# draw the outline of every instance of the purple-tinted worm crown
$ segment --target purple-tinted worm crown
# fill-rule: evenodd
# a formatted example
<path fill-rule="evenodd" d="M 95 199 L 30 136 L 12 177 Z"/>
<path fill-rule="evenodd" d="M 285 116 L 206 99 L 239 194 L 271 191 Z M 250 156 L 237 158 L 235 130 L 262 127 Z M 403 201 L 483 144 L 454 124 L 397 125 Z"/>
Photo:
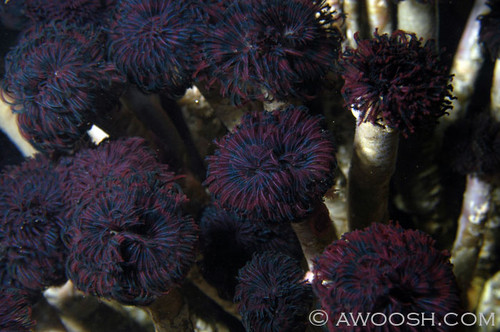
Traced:
<path fill-rule="evenodd" d="M 250 113 L 244 116 L 241 123 L 235 130 L 216 142 L 217 148 L 214 155 L 208 157 L 208 175 L 205 183 L 218 204 L 224 208 L 232 211 L 243 218 L 276 222 L 292 221 L 302 218 L 312 211 L 314 206 L 333 184 L 333 172 L 336 166 L 335 149 L 331 136 L 321 125 L 322 117 L 309 115 L 306 108 L 290 106 L 283 111 L 265 112 L 259 111 Z"/>
<path fill-rule="evenodd" d="M 243 1 L 235 1 L 220 15 L 211 19 L 212 23 L 200 31 L 202 55 L 199 67 L 198 78 L 207 82 L 208 86 L 219 85 L 221 94 L 230 97 L 233 103 L 239 104 L 243 101 L 264 98 L 263 88 L 277 99 L 284 100 L 291 96 L 304 97 L 311 93 L 306 87 L 319 87 L 318 83 L 331 68 L 336 60 L 340 43 L 340 33 L 332 26 L 336 19 L 330 12 L 324 1 L 298 0 L 247 0 Z"/>
<path fill-rule="evenodd" d="M 105 61 L 105 36 L 100 29 L 90 25 L 79 27 L 62 22 L 53 24 L 33 29 L 22 37 L 17 46 L 9 52 L 6 58 L 6 73 L 3 87 L 14 112 L 19 113 L 18 121 L 21 132 L 40 151 L 51 153 L 55 151 L 71 151 L 76 143 L 90 127 L 92 119 L 100 113 L 107 111 L 116 103 L 120 89 L 115 88 L 124 81 L 114 66 Z"/>
<path fill-rule="evenodd" d="M 191 82 L 191 75 L 194 70 L 193 53 L 193 35 L 198 23 L 192 9 L 192 1 L 156 0 L 120 0 L 114 18 L 110 26 L 109 37 L 110 35 L 109 51 L 110 55 L 117 67 L 145 92 L 160 92 L 165 93 L 173 97 L 182 95 Z"/>
<path fill-rule="evenodd" d="M 29 299 L 29 296 L 22 291 L 11 288 L 7 288 L 4 286 L 0 286 L 0 331 L 14 331 L 18 332 L 25 331 L 31 331 L 34 326 L 34 324 L 31 318 L 31 303 Z"/>
<path fill-rule="evenodd" d="M 365 122 L 376 124 L 386 125 L 392 128 L 398 128 L 404 136 L 414 132 L 416 128 L 435 124 L 437 118 L 445 114 L 447 110 L 451 108 L 451 93 L 450 76 L 440 54 L 436 50 L 436 43 L 430 39 L 425 44 L 414 35 L 399 30 L 390 35 L 379 35 L 376 30 L 372 39 L 361 40 L 358 34 L 354 35 L 358 45 L 357 49 L 347 49 L 340 61 L 341 72 L 345 82 L 342 91 L 346 105 L 359 112 L 358 123 Z"/>
<path fill-rule="evenodd" d="M 62 175 L 64 181 L 67 199 L 74 205 L 86 200 L 90 199 L 99 192 L 107 190 L 106 183 L 102 182 L 107 179 L 119 179 L 127 177 L 140 178 L 152 173 L 166 185 L 172 185 L 176 178 L 173 172 L 170 172 L 167 165 L 159 163 L 143 138 L 135 137 L 131 137 L 112 141 L 102 142 L 99 146 L 94 149 L 85 149 L 80 151 L 73 157 L 62 158 L 57 169 Z"/>
<path fill-rule="evenodd" d="M 242 321 L 247 331 L 259 331 L 266 332 L 283 331 L 287 332 L 294 331 L 304 331 L 306 319 L 312 303 L 312 293 L 310 285 L 304 279 L 304 273 L 301 269 L 299 262 L 282 253 L 268 251 L 255 255 L 239 272 L 238 282 L 234 302 L 239 302 L 238 309 L 242 317 Z"/>
<path fill-rule="evenodd" d="M 448 253 L 435 249 L 435 241 L 428 235 L 420 231 L 404 229 L 396 225 L 373 224 L 369 228 L 350 232 L 327 247 L 324 252 L 315 262 L 313 288 L 321 303 L 322 309 L 326 311 L 329 317 L 328 326 L 331 331 L 375 331 L 376 326 L 369 320 L 366 327 L 353 328 L 353 321 L 336 326 L 342 313 L 352 313 L 353 317 L 370 313 L 380 313 L 388 316 L 393 313 L 399 313 L 405 316 L 416 312 L 434 316 L 436 326 L 430 327 L 393 326 L 389 324 L 384 325 L 384 331 L 447 331 L 448 327 L 444 324 L 437 326 L 437 322 L 442 322 L 444 315 L 450 312 L 460 312 L 460 300 Z M 375 325 L 380 321 L 375 320 Z"/>
<path fill-rule="evenodd" d="M 46 158 L 39 156 L 34 159 L 29 159 L 19 166 L 7 167 L 0 177 L 0 284 L 8 283 L 16 287 L 28 289 L 34 292 L 38 292 L 48 287 L 61 284 L 66 281 L 65 266 L 66 251 L 61 236 L 65 221 L 64 217 L 67 209 L 65 205 L 66 200 L 59 176 Z"/>
<path fill-rule="evenodd" d="M 198 229 L 193 219 L 182 210 L 187 198 L 173 181 L 173 176 L 145 150 L 144 141 L 133 138 L 100 146 L 95 150 L 84 151 L 76 157 L 73 164 L 66 162 L 66 167 L 70 168 L 70 182 L 74 183 L 76 190 L 73 194 L 78 204 L 73 215 L 73 223 L 67 230 L 69 251 L 67 274 L 77 287 L 86 293 L 108 298 L 112 298 L 127 304 L 144 305 L 148 304 L 180 283 L 186 275 L 195 258 L 195 249 L 198 237 Z M 88 174 L 92 164 L 99 169 Z M 77 171 L 80 161 L 83 168 Z"/>

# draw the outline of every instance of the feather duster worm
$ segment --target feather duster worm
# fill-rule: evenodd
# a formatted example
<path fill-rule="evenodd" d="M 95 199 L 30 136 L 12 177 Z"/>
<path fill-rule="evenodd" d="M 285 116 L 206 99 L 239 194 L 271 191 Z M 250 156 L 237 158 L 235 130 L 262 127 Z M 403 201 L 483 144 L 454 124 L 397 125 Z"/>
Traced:
<path fill-rule="evenodd" d="M 300 97 L 307 97 L 314 91 L 311 87 L 318 87 L 318 81 L 326 75 L 336 60 L 340 44 L 340 33 L 331 27 L 336 18 L 328 12 L 328 7 L 323 1 L 291 0 L 284 1 L 280 0 L 250 0 L 246 1 L 235 1 L 208 26 L 200 31 L 202 41 L 201 46 L 201 59 L 196 77 L 206 82 L 209 87 L 216 84 L 220 86 L 221 96 L 229 97 L 234 104 L 239 104 L 245 101 L 264 98 L 263 89 L 279 100 L 287 99 L 291 96 Z"/>
<path fill-rule="evenodd" d="M 116 104 L 120 89 L 115 89 L 124 82 L 115 67 L 105 61 L 105 37 L 101 30 L 91 25 L 77 27 L 63 22 L 37 28 L 24 35 L 18 45 L 6 55 L 6 72 L 3 89 L 11 101 L 13 111 L 18 113 L 18 121 L 21 133 L 39 150 L 49 154 L 56 152 L 71 152 L 76 144 L 91 126 L 93 118 Z"/>
<path fill-rule="evenodd" d="M 146 151 L 142 140 L 133 138 L 97 147 L 96 151 L 85 151 L 77 155 L 75 163 L 69 165 L 71 174 L 86 174 L 92 165 L 99 167 L 92 173 L 75 178 L 77 205 L 73 215 L 73 222 L 68 228 L 69 253 L 67 267 L 67 274 L 77 287 L 86 293 L 108 298 L 112 298 L 126 304 L 147 305 L 179 284 L 186 275 L 195 257 L 195 248 L 197 241 L 197 227 L 192 218 L 183 212 L 183 205 L 188 200 L 173 182 L 172 173 L 166 172 L 166 168 L 153 159 L 151 154 Z M 83 168 L 78 171 L 80 163 Z"/>
<path fill-rule="evenodd" d="M 335 148 L 330 134 L 321 127 L 321 117 L 308 115 L 306 107 L 290 107 L 283 111 L 265 112 L 253 112 L 244 116 L 240 125 L 231 133 L 216 142 L 217 149 L 214 155 L 207 157 L 208 164 L 208 175 L 205 184 L 218 204 L 244 218 L 254 220 L 266 220 L 274 222 L 294 221 L 302 218 L 312 211 L 317 202 L 333 183 L 333 171 L 336 167 Z"/>
<path fill-rule="evenodd" d="M 184 95 L 185 90 L 191 83 L 191 76 L 194 69 L 194 63 L 191 51 L 194 43 L 193 36 L 197 23 L 192 7 L 192 1 L 154 0 L 121 0 L 118 5 L 109 29 L 109 55 L 119 69 L 135 84 L 139 86 L 144 92 L 161 92 L 172 97 Z"/>
<path fill-rule="evenodd" d="M 110 179 L 105 182 L 109 189 L 109 193 L 97 195 L 91 201 L 83 202 L 81 208 L 77 210 L 78 216 L 69 231 L 73 233 L 67 267 L 68 275 L 77 287 L 86 293 L 117 300 L 123 304 L 146 305 L 151 303 L 159 296 L 165 294 L 172 288 L 179 285 L 186 275 L 194 259 L 194 247 L 197 241 L 196 226 L 193 220 L 182 212 L 182 205 L 186 200 L 185 196 L 171 189 L 162 188 L 163 183 L 156 180 L 142 181 Z"/>
<path fill-rule="evenodd" d="M 306 318 L 312 304 L 312 293 L 310 285 L 304 279 L 304 272 L 300 267 L 299 262 L 284 254 L 269 251 L 254 255 L 253 259 L 240 270 L 234 301 L 239 303 L 238 308 L 242 317 L 242 321 L 247 331 L 260 331 L 264 332 L 281 331 L 304 331 L 306 324 Z"/>
<path fill-rule="evenodd" d="M 369 123 L 397 129 L 405 136 L 414 132 L 417 128 L 435 124 L 438 118 L 445 114 L 451 107 L 451 94 L 450 77 L 446 72 L 446 68 L 440 54 L 435 51 L 434 41 L 428 41 L 424 43 L 413 34 L 409 34 L 402 31 L 396 31 L 391 35 L 379 35 L 376 31 L 372 39 L 362 40 L 358 36 L 356 40 L 358 44 L 357 49 L 347 49 L 340 61 L 342 75 L 345 81 L 342 91 L 347 106 L 359 112 L 358 123 Z"/>
<path fill-rule="evenodd" d="M 436 52 L 434 43 L 431 39 L 424 44 L 413 34 L 409 34 L 396 30 L 392 35 L 379 35 L 376 31 L 372 39 L 362 40 L 356 34 L 357 49 L 347 49 L 340 62 L 345 83 L 342 89 L 346 106 L 350 107 L 357 121 L 348 187 L 349 221 L 352 229 L 361 228 L 372 222 L 386 221 L 388 217 L 387 213 L 389 182 L 394 171 L 400 132 L 405 138 L 419 128 L 434 125 L 439 117 L 445 114 L 451 107 L 451 87 L 449 83 L 450 77 L 440 55 Z"/>
<path fill-rule="evenodd" d="M 0 307 L 0 331 L 31 331 L 34 326 L 34 324 L 31 318 L 31 306 L 32 304 L 27 295 L 22 291 L 11 288 L 7 288 L 3 285 L 0 285 L 0 303 L 2 304 Z"/>
<path fill-rule="evenodd" d="M 58 174 L 50 164 L 47 158 L 39 156 L 28 160 L 18 166 L 6 168 L 0 177 L 0 280 L 2 284 L 8 283 L 16 287 L 38 292 L 50 286 L 60 285 L 66 281 L 65 268 L 66 250 L 60 235 L 66 223 L 65 216 L 67 212 L 66 199 Z"/>
<path fill-rule="evenodd" d="M 158 162 L 153 152 L 148 147 L 145 139 L 137 137 L 132 137 L 111 141 L 106 141 L 102 143 L 95 149 L 86 149 L 82 150 L 72 157 L 68 157 L 61 159 L 58 166 L 58 170 L 62 175 L 64 182 L 67 198 L 75 205 L 82 201 L 90 198 L 97 193 L 108 189 L 103 181 L 109 178 L 120 179 L 126 177 L 134 177 L 139 178 L 147 174 L 152 174 L 166 185 L 173 185 L 174 180 L 178 178 L 169 169 L 167 165 Z"/>
<path fill-rule="evenodd" d="M 448 253 L 437 250 L 433 239 L 422 231 L 406 230 L 396 225 L 373 224 L 368 228 L 347 233 L 341 239 L 332 243 L 316 261 L 314 273 L 313 288 L 329 318 L 328 326 L 331 331 L 356 331 L 375 330 L 376 326 L 369 321 L 366 326 L 357 329 L 350 325 L 335 325 L 342 313 L 352 313 L 353 317 L 368 313 L 382 313 L 388 316 L 392 313 L 400 313 L 404 315 L 411 313 L 426 313 L 435 317 L 434 322 L 442 322 L 444 315 L 450 312 L 460 312 L 460 300 Z M 387 323 L 384 327 L 384 331 L 420 331 L 423 327 L 413 328 L 409 326 L 393 326 Z M 450 327 L 433 323 L 432 331 L 447 331 Z"/>
<path fill-rule="evenodd" d="M 309 265 L 312 267 L 312 257 L 323 250 L 320 238 L 322 234 L 331 239 L 330 234 L 313 233 L 310 221 L 306 217 L 323 220 L 322 216 L 313 216 L 313 212 L 321 214 L 329 214 L 322 202 L 322 197 L 333 184 L 333 172 L 336 167 L 335 148 L 330 134 L 322 128 L 321 117 L 308 115 L 306 108 L 290 106 L 283 111 L 263 112 L 252 112 L 243 117 L 241 124 L 235 130 L 216 142 L 217 148 L 214 155 L 208 157 L 208 175 L 205 184 L 213 196 L 217 204 L 244 219 L 259 220 L 270 222 L 291 222 L 298 237 Z"/>

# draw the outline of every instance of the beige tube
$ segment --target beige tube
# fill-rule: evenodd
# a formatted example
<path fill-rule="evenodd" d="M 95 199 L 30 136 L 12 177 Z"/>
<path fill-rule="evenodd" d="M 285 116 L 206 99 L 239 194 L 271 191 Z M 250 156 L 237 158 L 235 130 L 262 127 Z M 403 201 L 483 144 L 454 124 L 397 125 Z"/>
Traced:
<path fill-rule="evenodd" d="M 349 173 L 348 188 L 348 217 L 351 230 L 360 229 L 368 226 L 374 222 L 385 222 L 388 218 L 388 209 L 389 186 L 392 175 L 394 173 L 399 140 L 399 131 L 385 126 L 362 122 L 356 127 L 351 164 Z"/>

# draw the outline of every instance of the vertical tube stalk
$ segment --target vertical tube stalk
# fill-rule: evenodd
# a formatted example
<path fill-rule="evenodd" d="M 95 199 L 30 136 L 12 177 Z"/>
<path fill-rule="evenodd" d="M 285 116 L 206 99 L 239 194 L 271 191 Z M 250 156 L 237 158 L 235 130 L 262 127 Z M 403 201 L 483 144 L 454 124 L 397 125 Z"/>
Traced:
<path fill-rule="evenodd" d="M 313 259 L 321 254 L 325 248 L 327 246 L 336 239 L 335 230 L 329 216 L 329 211 L 323 202 L 319 202 L 311 215 L 302 221 L 291 223 L 292 227 L 295 232 L 300 244 L 310 272 L 313 271 Z"/>
<path fill-rule="evenodd" d="M 420 38 L 437 40 L 438 34 L 438 6 L 437 4 L 438 0 L 430 1 L 427 3 L 421 3 L 417 0 L 405 0 L 398 3 L 398 29 L 408 32 L 415 33 Z"/>
<path fill-rule="evenodd" d="M 360 22 L 360 7 L 359 0 L 344 0 L 344 12 L 346 15 L 346 37 L 347 45 L 353 48 L 357 47 L 356 46 L 356 42 L 354 38 L 354 34 L 359 31 L 361 31 Z"/>
<path fill-rule="evenodd" d="M 452 251 L 452 262 L 454 265 L 454 270 L 459 286 L 462 288 L 464 296 L 466 296 L 478 259 L 479 252 L 482 247 L 484 228 L 490 206 L 490 197 L 492 189 L 492 185 L 474 174 L 469 174 L 466 180 L 466 187 L 463 198 L 461 214 L 458 221 L 458 228 L 456 237 Z"/>
<path fill-rule="evenodd" d="M 367 11 L 371 34 L 376 29 L 378 29 L 379 34 L 392 33 L 393 29 L 393 25 L 391 19 L 391 10 L 390 1 L 384 0 L 367 0 Z"/>
<path fill-rule="evenodd" d="M 394 173 L 399 140 L 399 131 L 386 127 L 369 123 L 361 123 L 356 127 L 351 165 L 349 173 L 348 190 L 348 213 L 350 228 L 351 230 L 364 228 L 374 222 L 385 222 L 388 218 L 388 209 L 389 186 L 392 175 Z"/>
<path fill-rule="evenodd" d="M 496 59 L 495 63 L 491 93 L 491 100 L 490 111 L 492 116 L 496 121 L 500 122 L 500 59 Z"/>
<path fill-rule="evenodd" d="M 498 327 L 500 324 L 500 305 L 499 307 L 500 299 L 500 272 L 497 272 L 494 276 L 489 279 L 485 284 L 476 312 L 481 315 L 487 319 L 492 319 L 492 321 L 479 329 L 485 332 L 493 332 L 498 331 Z"/>
<path fill-rule="evenodd" d="M 453 100 L 453 109 L 448 116 L 442 117 L 438 128 L 440 133 L 443 133 L 447 126 L 465 115 L 466 108 L 470 101 L 471 96 L 474 91 L 475 83 L 484 59 L 479 41 L 480 21 L 477 19 L 479 15 L 487 13 L 489 8 L 486 4 L 486 0 L 476 0 L 470 14 L 463 33 L 452 65 L 451 72 L 454 76 L 453 81 L 453 94 L 457 99 Z"/>

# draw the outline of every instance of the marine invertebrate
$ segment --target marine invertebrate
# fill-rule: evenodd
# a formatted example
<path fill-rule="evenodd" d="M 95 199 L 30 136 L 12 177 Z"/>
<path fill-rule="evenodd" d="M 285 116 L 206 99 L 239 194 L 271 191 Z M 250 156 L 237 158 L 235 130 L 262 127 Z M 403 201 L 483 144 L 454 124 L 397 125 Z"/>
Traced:
<path fill-rule="evenodd" d="M 317 202 L 333 183 L 333 170 L 336 166 L 334 145 L 330 134 L 322 128 L 321 117 L 308 115 L 306 107 L 289 106 L 285 111 L 259 112 L 255 111 L 244 116 L 241 123 L 234 132 L 227 135 L 215 142 L 217 149 L 213 155 L 207 157 L 208 167 L 206 185 L 218 204 L 234 212 L 242 218 L 278 222 L 299 220 L 310 213 Z"/>
<path fill-rule="evenodd" d="M 251 259 L 253 254 L 270 250 L 284 253 L 298 260 L 302 258 L 302 250 L 293 230 L 288 224 L 279 224 L 241 219 L 234 214 L 219 208 L 212 204 L 204 210 L 200 223 L 201 251 L 204 257 L 200 262 L 200 268 L 204 277 L 208 282 L 216 287 L 220 296 L 232 300 L 237 282 L 238 271 Z"/>
<path fill-rule="evenodd" d="M 491 198 L 494 186 L 492 177 L 500 173 L 500 124 L 485 115 L 481 115 L 472 120 L 465 119 L 450 127 L 447 133 L 447 144 L 450 148 L 449 153 L 453 168 L 458 172 L 466 176 L 466 183 L 461 212 L 458 222 L 458 228 L 452 252 L 452 260 L 459 285 L 466 291 L 469 287 L 476 267 L 485 229 L 485 225 L 491 206 Z M 474 307 L 479 294 L 469 293 L 469 306 Z"/>
<path fill-rule="evenodd" d="M 243 219 L 262 220 L 269 222 L 291 222 L 306 258 L 311 266 L 311 258 L 322 250 L 323 246 L 319 240 L 321 231 L 314 234 L 311 223 L 327 220 L 321 228 L 326 242 L 330 242 L 334 232 L 326 209 L 321 209 L 323 196 L 333 183 L 333 172 L 336 167 L 335 148 L 330 134 L 322 128 L 321 117 L 309 115 L 305 107 L 288 106 L 284 111 L 262 112 L 254 111 L 244 116 L 240 124 L 235 130 L 216 142 L 217 148 L 214 155 L 207 157 L 208 163 L 207 178 L 204 182 L 218 205 L 234 213 Z M 320 216 L 311 217 L 314 212 L 327 215 L 325 219 Z"/>
<path fill-rule="evenodd" d="M 436 161 L 445 153 L 442 149 L 445 128 L 464 115 L 474 91 L 475 80 L 483 63 L 484 59 L 478 40 L 479 22 L 476 17 L 485 10 L 485 0 L 478 0 L 473 6 L 463 33 L 450 71 L 453 76 L 453 93 L 452 104 L 447 115 L 440 118 L 436 127 L 422 132 L 417 132 L 410 139 L 400 142 L 396 174 L 392 182 L 398 208 L 413 217 L 415 224 L 418 224 L 420 229 L 430 232 L 433 236 L 440 237 L 439 232 L 447 233 L 454 232 L 454 228 L 456 217 L 449 214 L 450 208 L 455 202 L 455 198 L 447 192 L 447 172 Z M 412 0 L 399 3 L 400 7 L 408 3 L 409 8 L 413 6 L 428 9 L 430 15 L 440 7 L 447 11 L 445 2 L 439 1 L 431 1 L 411 4 Z M 435 35 L 431 38 L 440 39 L 449 47 L 454 47 L 446 37 L 447 33 L 441 33 L 441 36 Z M 445 21 L 448 15 L 444 14 L 440 17 Z M 438 229 L 434 227 L 437 222 L 441 225 Z M 437 23 L 439 19 L 428 17 Z M 426 37 L 416 32 L 418 37 Z M 466 19 L 466 11 L 462 19 Z M 446 56 L 442 60 L 447 62 Z M 448 239 L 450 243 L 454 239 Z"/>
<path fill-rule="evenodd" d="M 451 89 L 449 82 L 450 78 L 442 59 L 436 50 L 432 39 L 424 43 L 413 34 L 408 34 L 402 31 L 396 31 L 391 35 L 379 35 L 376 30 L 372 39 L 362 40 L 356 35 L 358 49 L 347 49 L 340 60 L 341 72 L 345 82 L 342 91 L 346 106 L 350 107 L 357 122 L 354 143 L 354 148 L 349 177 L 349 217 L 352 228 L 361 228 L 369 222 L 379 222 L 387 219 L 387 200 L 390 179 L 394 171 L 399 135 L 407 136 L 419 128 L 433 126 L 439 117 L 445 114 L 450 107 Z"/>
<path fill-rule="evenodd" d="M 179 284 L 186 274 L 194 259 L 197 236 L 197 227 L 192 218 L 182 211 L 187 199 L 173 182 L 174 177 L 167 169 L 156 161 L 151 153 L 146 150 L 142 139 L 131 138 L 100 146 L 95 150 L 84 151 L 75 157 L 76 161 L 70 167 L 70 182 L 75 188 L 76 207 L 73 216 L 73 220 L 67 231 L 69 250 L 67 269 L 68 275 L 77 287 L 86 293 L 115 299 L 123 303 L 147 305 Z"/>
<path fill-rule="evenodd" d="M 130 137 L 116 140 L 103 142 L 98 147 L 91 149 L 83 149 L 73 156 L 64 158 L 59 161 L 58 170 L 64 179 L 66 194 L 69 200 L 75 204 L 83 200 L 87 200 L 100 193 L 107 192 L 108 188 L 106 187 L 109 183 L 103 182 L 107 179 L 120 179 L 131 177 L 141 179 L 147 175 L 153 175 L 161 181 L 164 186 L 172 186 L 176 177 L 173 172 L 170 172 L 168 165 L 159 163 L 156 158 L 155 154 L 149 149 L 145 139 L 137 137 Z"/>
<path fill-rule="evenodd" d="M 234 2 L 209 25 L 201 28 L 200 33 L 202 41 L 199 66 L 195 76 L 199 79 L 205 81 L 209 87 L 214 85 L 219 86 L 221 95 L 230 98 L 235 105 L 252 99 L 264 99 L 268 93 L 278 100 L 285 100 L 291 97 L 309 97 L 320 81 L 332 67 L 336 59 L 340 44 L 340 33 L 331 26 L 336 18 L 328 11 L 325 1 L 286 0 L 251 0 Z"/>
<path fill-rule="evenodd" d="M 193 1 L 127 0 L 121 0 L 118 4 L 109 29 L 109 55 L 116 65 L 132 82 L 140 87 L 144 92 L 159 92 L 174 97 L 182 95 L 187 87 L 191 84 L 191 76 L 194 69 L 194 64 L 191 50 L 194 43 L 193 36 L 197 23 L 192 7 Z"/>
<path fill-rule="evenodd" d="M 194 250 L 197 240 L 197 228 L 192 218 L 182 212 L 182 204 L 186 201 L 186 197 L 172 189 L 165 190 L 159 180 L 139 181 L 130 178 L 119 181 L 106 180 L 109 189 L 108 193 L 99 195 L 84 203 L 77 211 L 78 215 L 69 231 L 73 233 L 68 259 L 67 273 L 76 286 L 86 293 L 117 300 L 125 304 L 144 305 L 150 304 L 159 296 L 165 294 L 172 288 L 178 286 L 185 276 L 194 260 Z"/>
<path fill-rule="evenodd" d="M 31 316 L 31 303 L 28 296 L 22 291 L 11 288 L 7 288 L 4 284 L 0 288 L 0 303 L 3 303 L 0 307 L 0 331 L 31 331 L 34 325 Z"/>
<path fill-rule="evenodd" d="M 28 159 L 20 165 L 6 168 L 0 176 L 0 283 L 7 282 L 19 288 L 23 288 L 34 292 L 38 292 L 50 286 L 60 285 L 66 281 L 65 268 L 66 251 L 60 235 L 66 222 L 65 217 L 67 210 L 64 192 L 60 182 L 60 177 L 46 158 L 38 155 L 35 159 Z"/>
<path fill-rule="evenodd" d="M 244 116 L 241 123 L 235 130 L 216 142 L 217 148 L 214 155 L 207 157 L 208 165 L 207 178 L 204 183 L 208 188 L 218 205 L 233 212 L 242 218 L 253 220 L 264 220 L 268 222 L 291 222 L 302 246 L 306 259 L 311 263 L 311 257 L 320 252 L 322 248 L 307 219 L 315 211 L 328 212 L 317 207 L 323 204 L 321 198 L 333 183 L 333 172 L 336 166 L 335 149 L 331 136 L 321 125 L 321 117 L 308 115 L 306 107 L 288 106 L 284 111 L 263 112 L 254 111 Z"/>
<path fill-rule="evenodd" d="M 340 61 L 342 77 L 346 80 L 342 90 L 346 105 L 359 112 L 358 123 L 368 122 L 400 130 L 403 135 L 411 134 L 419 127 L 433 124 L 450 109 L 451 87 L 442 56 L 435 50 L 434 41 L 423 42 L 414 34 L 409 34 L 402 31 L 396 31 L 391 35 L 386 34 L 380 35 L 376 31 L 373 38 L 364 40 L 357 37 L 358 49 L 347 49 Z"/>
<path fill-rule="evenodd" d="M 22 134 L 39 150 L 49 154 L 57 152 L 70 152 L 90 127 L 93 119 L 114 106 L 117 102 L 123 80 L 114 66 L 105 60 L 105 37 L 101 30 L 91 25 L 79 27 L 63 22 L 53 24 L 31 30 L 22 37 L 18 45 L 11 50 L 6 57 L 6 73 L 3 85 L 4 93 L 8 96 L 5 100 L 12 104 L 13 111 L 18 113 L 18 123 Z"/>
<path fill-rule="evenodd" d="M 331 244 L 315 262 L 313 289 L 320 300 L 322 307 L 329 315 L 328 328 L 333 331 L 354 331 L 353 326 L 344 325 L 334 326 L 342 313 L 351 313 L 355 318 L 358 314 L 381 313 L 388 315 L 395 313 L 407 314 L 413 312 L 434 314 L 435 322 L 442 321 L 446 312 L 460 312 L 460 300 L 448 253 L 442 252 L 435 248 L 435 241 L 428 235 L 420 231 L 404 229 L 397 225 L 385 225 L 376 223 L 363 230 L 357 230 L 344 234 L 342 238 Z M 402 326 L 392 326 L 388 324 L 383 327 L 388 331 L 400 331 Z M 367 325 L 357 330 L 370 330 L 376 327 L 369 320 Z M 432 325 L 436 331 L 446 331 L 448 327 Z M 403 326 L 409 330 L 414 330 L 409 326 Z"/>
<path fill-rule="evenodd" d="M 303 331 L 305 327 L 306 317 L 309 312 L 312 302 L 312 295 L 311 286 L 304 279 L 304 273 L 300 267 L 299 262 L 282 253 L 268 251 L 255 255 L 240 271 L 234 301 L 239 302 L 238 309 L 242 317 L 242 321 L 247 331 Z"/>

